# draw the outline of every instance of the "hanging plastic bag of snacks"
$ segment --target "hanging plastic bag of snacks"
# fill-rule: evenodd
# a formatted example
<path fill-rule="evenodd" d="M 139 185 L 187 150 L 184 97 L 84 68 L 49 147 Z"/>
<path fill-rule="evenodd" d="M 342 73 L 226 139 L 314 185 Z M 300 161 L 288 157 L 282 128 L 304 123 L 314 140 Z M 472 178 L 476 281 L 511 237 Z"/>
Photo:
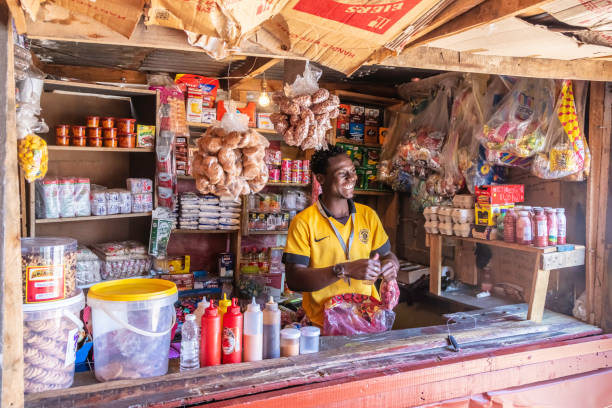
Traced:
<path fill-rule="evenodd" d="M 589 171 L 590 165 L 590 154 L 588 146 L 583 130 L 584 123 L 582 118 L 586 102 L 586 92 L 580 92 L 581 99 L 577 101 L 575 96 L 580 93 L 574 91 L 572 80 L 564 80 L 557 101 L 555 112 L 555 117 L 552 122 L 547 135 L 545 152 L 537 155 L 534 159 L 531 168 L 531 173 L 540 178 L 549 179 L 557 179 L 577 174 L 581 176 Z"/>

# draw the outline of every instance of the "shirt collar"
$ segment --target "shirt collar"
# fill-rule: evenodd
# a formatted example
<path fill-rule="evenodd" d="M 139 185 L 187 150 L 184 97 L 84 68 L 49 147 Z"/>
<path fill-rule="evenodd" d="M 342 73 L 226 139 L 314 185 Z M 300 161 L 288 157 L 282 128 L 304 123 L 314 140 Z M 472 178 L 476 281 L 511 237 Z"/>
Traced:
<path fill-rule="evenodd" d="M 349 211 L 350 214 L 355 214 L 356 212 L 356 208 L 353 200 L 351 199 L 347 199 L 348 203 Z M 328 218 L 329 217 L 334 217 L 331 213 L 326 207 L 321 200 L 322 193 L 319 196 L 319 202 L 324 211 Z"/>

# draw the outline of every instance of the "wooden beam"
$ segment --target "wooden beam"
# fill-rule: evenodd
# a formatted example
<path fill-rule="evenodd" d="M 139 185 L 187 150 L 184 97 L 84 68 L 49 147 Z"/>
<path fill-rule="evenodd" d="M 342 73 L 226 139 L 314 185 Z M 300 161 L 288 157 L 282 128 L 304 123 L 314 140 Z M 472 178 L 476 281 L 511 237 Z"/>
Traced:
<path fill-rule="evenodd" d="M 442 253 L 442 245 L 443 237 L 439 234 L 428 234 L 429 239 L 430 253 L 429 280 L 430 278 L 429 287 L 429 291 L 436 295 L 441 295 Z"/>
<path fill-rule="evenodd" d="M 422 36 L 415 41 L 410 43 L 410 47 L 419 46 L 438 39 L 443 38 L 466 31 L 470 29 L 494 23 L 498 21 L 524 13 L 535 7 L 536 8 L 549 2 L 549 0 L 544 1 L 540 0 L 487 0 L 438 28 Z"/>
<path fill-rule="evenodd" d="M 381 65 L 449 71 L 467 72 L 539 78 L 568 79 L 600 81 L 612 81 L 612 61 L 594 60 L 582 60 L 568 61 L 537 58 L 486 56 L 466 53 L 438 48 L 423 46 L 407 50 L 398 56 L 389 58 L 381 62 Z"/>
<path fill-rule="evenodd" d="M 13 43 L 13 32 L 10 13 L 6 5 L 0 2 L 0 54 L 6 56 L 0 62 L 0 80 L 3 84 L 0 89 L 0 212 L 2 216 L 0 220 L 0 333 L 2 337 L 0 354 L 1 358 L 1 386 L 0 407 L 23 407 L 23 369 L 23 340 L 22 297 L 20 239 L 19 178 L 17 160 L 16 116 Z"/>
<path fill-rule="evenodd" d="M 527 317 L 527 319 L 536 322 L 541 322 L 543 316 L 550 273 L 549 270 L 540 269 L 540 260 L 541 256 L 539 253 L 536 258 L 535 269 L 533 273 L 531 288 L 531 293 L 529 301 L 529 307 Z"/>
<path fill-rule="evenodd" d="M 51 75 L 87 82 L 102 82 L 115 83 L 138 84 L 147 84 L 146 73 L 133 70 L 106 68 L 98 67 L 82 66 L 47 64 L 43 64 L 40 68 L 44 72 Z"/>
<path fill-rule="evenodd" d="M 591 171 L 587 183 L 586 220 L 586 242 L 587 254 L 585 262 L 587 319 L 593 324 L 600 324 L 598 317 L 595 312 L 601 306 L 602 300 L 600 292 L 603 281 L 601 274 L 604 266 L 599 265 L 600 260 L 599 255 L 603 249 L 599 248 L 600 228 L 604 230 L 605 238 L 605 215 L 601 213 L 606 211 L 606 207 L 600 208 L 600 202 L 602 193 L 607 196 L 607 173 L 602 175 L 602 169 L 606 168 L 610 159 L 610 144 L 609 140 L 610 128 L 604 130 L 605 94 L 605 82 L 591 82 L 590 87 L 589 114 L 589 127 L 588 140 L 591 153 Z M 603 215 L 604 221 L 600 221 Z"/>
<path fill-rule="evenodd" d="M 249 79 L 254 78 L 279 63 L 283 59 L 274 58 L 248 57 L 238 69 L 230 72 L 229 84 L 232 89 L 236 87 L 243 82 Z M 239 78 L 232 78 L 237 77 Z"/>
<path fill-rule="evenodd" d="M 18 34 L 25 34 L 27 26 L 26 21 L 25 14 L 18 0 L 7 0 L 6 2 L 14 21 L 16 30 Z"/>

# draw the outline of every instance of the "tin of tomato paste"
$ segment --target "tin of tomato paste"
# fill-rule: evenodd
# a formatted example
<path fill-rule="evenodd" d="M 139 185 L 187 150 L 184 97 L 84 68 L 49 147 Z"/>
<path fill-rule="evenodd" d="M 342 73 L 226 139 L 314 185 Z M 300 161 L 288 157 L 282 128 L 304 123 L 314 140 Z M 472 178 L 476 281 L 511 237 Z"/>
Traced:
<path fill-rule="evenodd" d="M 281 170 L 283 171 L 287 171 L 287 172 L 291 171 L 292 166 L 292 162 L 291 159 L 285 158 L 283 158 L 281 164 Z"/>
<path fill-rule="evenodd" d="M 269 178 L 268 182 L 271 183 L 276 183 L 280 182 L 280 170 L 277 168 L 270 168 L 269 171 Z"/>
<path fill-rule="evenodd" d="M 310 168 L 309 170 L 310 161 L 308 160 L 302 160 L 301 171 L 306 173 L 309 172 Z"/>
<path fill-rule="evenodd" d="M 291 160 L 291 169 L 292 173 L 294 171 L 299 172 L 301 169 L 302 164 L 302 160 L 295 159 L 297 160 Z"/>
<path fill-rule="evenodd" d="M 304 184 L 309 184 L 310 182 L 310 172 L 308 171 L 305 171 L 301 172 L 301 182 Z"/>
<path fill-rule="evenodd" d="M 281 170 L 281 182 L 284 183 L 290 183 L 291 181 L 291 171 Z"/>
<path fill-rule="evenodd" d="M 291 181 L 289 182 L 296 184 L 301 182 L 301 173 L 298 171 L 291 171 Z"/>

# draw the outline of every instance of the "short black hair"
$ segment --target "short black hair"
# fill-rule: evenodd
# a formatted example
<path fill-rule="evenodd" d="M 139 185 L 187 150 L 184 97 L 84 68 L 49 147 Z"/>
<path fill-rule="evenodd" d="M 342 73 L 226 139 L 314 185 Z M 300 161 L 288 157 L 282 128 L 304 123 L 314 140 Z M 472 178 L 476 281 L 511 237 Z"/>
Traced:
<path fill-rule="evenodd" d="M 314 174 L 321 174 L 325 175 L 327 171 L 329 164 L 329 159 L 346 153 L 340 146 L 328 144 L 327 149 L 317 150 L 313 155 L 310 162 L 311 169 Z"/>
<path fill-rule="evenodd" d="M 476 261 L 476 265 L 478 269 L 482 269 L 486 267 L 489 263 L 492 257 L 492 252 L 488 245 L 478 244 L 476 246 L 475 251 Z"/>

